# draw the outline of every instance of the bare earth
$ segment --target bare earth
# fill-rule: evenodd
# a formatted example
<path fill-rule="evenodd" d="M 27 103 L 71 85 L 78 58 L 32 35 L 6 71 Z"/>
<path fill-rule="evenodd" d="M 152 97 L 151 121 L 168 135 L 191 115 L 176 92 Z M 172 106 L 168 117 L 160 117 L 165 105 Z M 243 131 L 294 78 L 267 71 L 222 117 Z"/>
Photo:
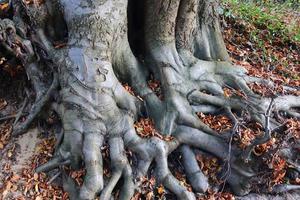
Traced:
<path fill-rule="evenodd" d="M 10 171 L 22 177 L 22 170 L 30 165 L 34 156 L 38 154 L 37 148 L 39 143 L 42 141 L 38 136 L 38 129 L 31 129 L 25 134 L 19 137 L 14 139 L 1 151 L 0 164 L 1 169 L 5 169 L 5 165 L 9 164 L 11 167 Z M 279 196 L 269 195 L 254 194 L 250 194 L 244 197 L 237 197 L 237 199 L 242 200 L 300 200 L 300 191 L 296 191 L 289 193 L 283 194 Z M 24 192 L 20 190 L 20 186 L 14 190 L 9 190 L 1 195 L 4 200 L 10 200 L 15 199 Z M 0 170 L 0 189 L 3 184 L 1 181 L 5 179 L 7 175 L 4 170 Z M 8 157 L 9 151 L 10 153 L 13 148 L 13 155 L 10 157 Z"/>

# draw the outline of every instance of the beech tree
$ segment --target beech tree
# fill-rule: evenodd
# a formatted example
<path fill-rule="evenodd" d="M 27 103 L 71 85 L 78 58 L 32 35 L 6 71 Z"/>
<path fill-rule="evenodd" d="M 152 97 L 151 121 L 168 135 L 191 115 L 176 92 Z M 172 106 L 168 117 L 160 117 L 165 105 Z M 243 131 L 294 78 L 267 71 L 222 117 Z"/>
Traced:
<path fill-rule="evenodd" d="M 130 199 L 139 187 L 139 179 L 147 175 L 150 166 L 154 166 L 156 180 L 181 199 L 195 199 L 195 193 L 205 193 L 210 186 L 207 178 L 200 169 L 195 157 L 195 149 L 199 149 L 215 156 L 222 161 L 227 183 L 236 195 L 244 195 L 251 191 L 250 179 L 258 173 L 253 169 L 257 159 L 252 156 L 253 148 L 270 140 L 272 131 L 280 126 L 275 117 L 281 113 L 294 117 L 300 117 L 295 108 L 300 106 L 300 97 L 290 95 L 265 98 L 256 94 L 249 88 L 248 83 L 257 82 L 271 86 L 275 84 L 269 81 L 248 76 L 245 69 L 232 63 L 225 47 L 218 18 L 218 2 L 213 0 L 40 0 L 25 1 L 11 0 L 9 4 L 14 13 L 11 18 L 0 19 L 0 37 L 1 45 L 7 53 L 18 58 L 23 64 L 35 92 L 35 100 L 25 121 L 15 124 L 13 135 L 17 136 L 25 132 L 41 110 L 51 107 L 61 119 L 62 127 L 53 159 L 36 169 L 37 172 L 45 172 L 59 168 L 63 171 L 62 166 L 68 166 L 72 169 L 85 168 L 86 173 L 82 187 L 76 186 L 70 177 L 63 173 L 63 186 L 72 199 L 93 199 L 100 194 L 100 200 L 109 200 L 117 183 L 122 179 L 120 199 Z M 245 116 L 250 120 L 260 123 L 264 129 L 264 134 L 256 139 L 245 149 L 240 149 L 230 141 L 237 130 L 240 116 Z M 196 112 L 211 113 L 222 113 L 228 116 L 234 124 L 233 129 L 223 134 L 219 134 L 197 118 Z M 186 175 L 194 191 L 188 191 L 172 174 L 168 166 L 168 157 L 175 151 L 180 152 Z M 164 137 L 143 138 L 138 136 L 133 125 L 142 115 L 151 118 L 154 122 L 156 128 Z M 108 181 L 103 179 L 103 163 L 100 149 L 105 144 L 109 144 L 112 174 Z M 161 82 L 162 98 L 158 97 L 147 85 L 150 75 Z M 223 87 L 228 87 L 242 92 L 244 96 L 233 95 L 229 97 L 224 96 Z M 283 184 L 276 186 L 273 190 L 279 192 L 297 188 L 297 186 Z M 138 162 L 130 165 L 125 150 L 131 151 Z M 128 83 L 133 89 L 136 96 L 131 95 L 121 84 Z M 63 40 L 66 44 L 59 48 L 53 44 Z M 297 89 L 285 86 L 284 90 L 293 91 Z"/>

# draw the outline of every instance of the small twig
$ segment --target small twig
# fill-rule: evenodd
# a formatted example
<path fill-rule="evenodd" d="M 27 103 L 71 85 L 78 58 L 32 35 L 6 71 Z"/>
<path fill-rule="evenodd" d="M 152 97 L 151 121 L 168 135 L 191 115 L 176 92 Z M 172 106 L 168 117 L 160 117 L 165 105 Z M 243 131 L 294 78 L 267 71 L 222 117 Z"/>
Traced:
<path fill-rule="evenodd" d="M 63 139 L 64 135 L 64 132 L 62 128 L 57 137 L 57 141 L 55 145 L 55 149 L 57 149 L 57 148 L 61 143 Z"/>
<path fill-rule="evenodd" d="M 15 126 L 23 114 L 23 112 L 28 102 L 28 97 L 25 97 L 25 99 L 21 108 L 17 114 L 15 116 L 15 120 L 13 124 L 13 126 Z"/>
<path fill-rule="evenodd" d="M 253 141 L 251 145 L 250 144 L 244 152 L 243 155 L 244 160 L 249 160 L 250 155 L 254 147 L 258 145 L 262 144 L 270 140 L 271 136 L 271 131 L 269 126 L 270 124 L 270 115 L 272 108 L 274 99 L 272 98 L 267 110 L 264 115 L 265 115 L 265 132 L 262 138 L 257 138 Z"/>
<path fill-rule="evenodd" d="M 273 98 L 272 98 L 267 110 L 265 114 L 265 135 L 266 133 L 269 137 L 271 132 L 269 125 L 270 125 L 270 116 L 274 100 Z"/>
<path fill-rule="evenodd" d="M 227 169 L 225 173 L 221 178 L 222 180 L 224 177 L 224 181 L 221 192 L 223 192 L 224 189 L 227 181 L 231 173 L 231 162 L 230 164 L 231 159 L 232 147 L 233 137 L 236 132 L 237 134 L 237 132 L 239 125 L 239 121 L 232 112 L 229 108 L 226 108 L 226 110 L 229 114 L 234 122 L 234 126 L 231 134 L 230 137 L 228 149 L 228 154 L 226 159 Z"/>
<path fill-rule="evenodd" d="M 275 193 L 275 194 L 287 192 L 293 190 L 298 190 L 300 189 L 300 185 L 284 184 L 281 184 L 274 186 L 271 192 L 271 193 Z"/>
<path fill-rule="evenodd" d="M 287 122 L 284 122 L 284 123 L 280 125 L 275 127 L 271 132 L 275 132 L 281 130 L 286 126 Z"/>
<path fill-rule="evenodd" d="M 294 168 L 291 169 L 293 169 L 300 173 L 300 166 L 292 161 L 288 159 L 285 161 Z"/>
<path fill-rule="evenodd" d="M 0 118 L 0 121 L 3 121 L 8 120 L 14 118 L 15 118 L 16 115 L 14 114 L 12 115 L 8 115 Z"/>
<path fill-rule="evenodd" d="M 62 172 L 60 171 L 54 175 L 47 183 L 47 185 L 49 185 L 56 179 L 60 176 Z"/>
<path fill-rule="evenodd" d="M 9 114 L 11 115 L 4 116 L 0 118 L 0 121 L 3 121 L 15 118 L 16 116 L 16 114 Z M 28 114 L 29 113 L 22 113 L 21 116 L 22 117 Z"/>
<path fill-rule="evenodd" d="M 21 126 L 16 128 L 18 129 L 14 129 L 13 135 L 16 136 L 20 135 L 21 134 L 27 129 L 30 124 L 38 114 L 42 108 L 48 101 L 51 97 L 54 90 L 57 88 L 58 84 L 58 76 L 55 72 L 53 75 L 53 80 L 51 85 L 44 96 L 39 99 L 39 101 L 35 102 L 35 103 L 31 109 L 30 114 L 27 118 L 25 122 L 20 125 Z"/>

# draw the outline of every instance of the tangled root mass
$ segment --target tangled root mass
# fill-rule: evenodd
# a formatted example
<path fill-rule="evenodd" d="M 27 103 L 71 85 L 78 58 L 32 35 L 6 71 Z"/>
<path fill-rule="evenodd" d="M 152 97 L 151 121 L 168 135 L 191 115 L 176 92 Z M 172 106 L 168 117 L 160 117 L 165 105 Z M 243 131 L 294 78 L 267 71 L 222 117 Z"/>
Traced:
<path fill-rule="evenodd" d="M 269 141 L 274 130 L 279 124 L 275 119 L 275 113 L 284 112 L 292 117 L 300 117 L 295 108 L 300 107 L 300 98 L 292 95 L 269 98 L 263 98 L 252 92 L 247 83 L 256 82 L 272 85 L 273 83 L 248 76 L 246 70 L 231 63 L 222 39 L 216 8 L 218 2 L 199 0 L 128 1 L 120 0 L 65 0 L 24 2 L 17 0 L 11 0 L 11 7 L 14 12 L 12 19 L 1 19 L 0 28 L 0 38 L 1 44 L 9 54 L 19 59 L 25 67 L 37 97 L 25 122 L 18 122 L 14 128 L 14 135 L 22 134 L 45 105 L 49 105 L 60 116 L 63 131 L 59 136 L 54 158 L 37 169 L 37 173 L 58 169 L 62 171 L 64 189 L 69 192 L 71 199 L 92 199 L 100 195 L 101 200 L 109 200 L 115 188 L 120 187 L 119 199 L 130 199 L 139 187 L 141 178 L 147 175 L 153 163 L 156 180 L 180 199 L 196 199 L 195 193 L 205 193 L 210 187 L 208 179 L 200 169 L 195 156 L 195 150 L 202 150 L 217 157 L 223 163 L 224 171 L 223 176 L 235 194 L 243 195 L 251 191 L 250 179 L 257 174 L 250 168 L 256 163 L 251 153 L 254 147 Z M 230 142 L 240 123 L 238 118 L 244 115 L 264 127 L 264 134 L 254 140 L 246 149 L 242 150 Z M 223 134 L 219 134 L 197 118 L 197 112 L 210 113 L 222 113 L 228 116 L 234 124 L 233 129 Z M 156 137 L 144 138 L 138 136 L 133 123 L 142 116 L 151 118 L 154 122 L 157 130 L 163 135 L 170 136 L 168 140 Z M 186 176 L 193 189 L 192 193 L 170 172 L 168 157 L 175 150 L 180 153 Z M 68 166 L 72 169 L 85 168 L 86 172 L 82 186 L 78 187 L 64 171 L 64 166 Z M 105 144 L 109 145 L 109 151 L 111 175 L 107 181 L 104 177 L 101 147 Z M 162 98 L 158 97 L 146 84 L 151 74 L 161 82 Z M 225 87 L 241 91 L 245 96 L 225 97 L 223 89 Z M 273 192 L 299 188 L 291 185 L 279 185 Z M 136 159 L 136 163 L 130 164 L 125 150 L 131 151 Z M 138 97 L 132 95 L 122 86 L 122 82 L 128 83 Z M 56 41 L 65 39 L 67 37 L 66 43 L 59 48 L 53 45 Z M 53 81 L 45 81 L 45 76 Z M 286 86 L 289 91 L 296 90 Z M 116 186 L 121 179 L 122 185 Z"/>

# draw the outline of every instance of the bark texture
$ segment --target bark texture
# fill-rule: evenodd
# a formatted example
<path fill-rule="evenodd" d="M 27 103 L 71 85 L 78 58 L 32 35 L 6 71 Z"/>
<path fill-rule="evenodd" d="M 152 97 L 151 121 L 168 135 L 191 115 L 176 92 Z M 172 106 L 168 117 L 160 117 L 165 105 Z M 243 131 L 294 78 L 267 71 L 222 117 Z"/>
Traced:
<path fill-rule="evenodd" d="M 296 118 L 300 115 L 291 109 L 300 107 L 300 98 L 295 96 L 282 96 L 274 98 L 263 98 L 253 93 L 246 83 L 253 81 L 266 82 L 247 76 L 246 69 L 231 64 L 222 37 L 216 9 L 218 5 L 216 1 L 196 0 L 145 0 L 141 1 L 113 0 L 47 0 L 43 3 L 36 1 L 26 4 L 18 0 L 12 0 L 11 5 L 14 12 L 13 20 L 1 19 L 0 36 L 1 45 L 9 52 L 21 60 L 36 92 L 36 99 L 25 122 L 16 123 L 14 135 L 22 134 L 47 102 L 58 114 L 62 122 L 63 132 L 59 138 L 55 156 L 52 160 L 38 168 L 37 172 L 48 171 L 58 168 L 64 172 L 63 165 L 76 169 L 84 165 L 86 172 L 84 183 L 80 188 L 73 183 L 72 179 L 63 173 L 64 188 L 69 192 L 71 199 L 92 199 L 100 195 L 101 200 L 109 200 L 118 182 L 123 179 L 119 199 L 130 199 L 139 187 L 139 178 L 147 175 L 150 165 L 154 163 L 157 182 L 162 184 L 180 199 L 196 199 L 195 193 L 205 193 L 210 186 L 207 178 L 200 169 L 195 157 L 195 148 L 217 156 L 224 164 L 224 176 L 236 195 L 243 195 L 251 191 L 249 180 L 257 173 L 250 169 L 255 163 L 251 154 L 253 147 L 269 140 L 273 128 L 278 124 L 273 118 L 273 113 L 284 111 Z M 246 112 L 250 118 L 262 124 L 265 129 L 264 135 L 256 140 L 244 151 L 230 144 L 235 129 L 221 136 L 198 119 L 196 112 L 212 113 L 223 112 L 232 119 L 236 128 L 239 124 L 232 110 L 239 113 Z M 172 140 L 165 140 L 155 137 L 147 139 L 139 137 L 136 133 L 133 124 L 142 114 L 154 120 L 157 130 L 164 135 L 172 136 Z M 193 192 L 188 191 L 172 174 L 168 166 L 168 157 L 175 149 L 180 152 L 187 177 L 193 188 Z M 103 161 L 100 149 L 105 143 L 109 144 L 112 174 L 109 180 L 103 179 Z M 148 86 L 147 81 L 151 73 L 161 83 L 163 99 L 159 98 Z M 225 98 L 223 90 L 224 86 L 240 90 L 247 96 L 246 100 L 239 97 Z M 126 81 L 140 98 L 130 95 L 120 83 Z M 125 150 L 130 150 L 137 159 L 136 165 L 130 165 Z M 66 46 L 54 49 L 53 42 L 67 37 Z M 279 192 L 299 187 L 283 185 Z M 141 41 L 141 44 L 129 44 L 129 41 Z M 136 57 L 133 53 L 132 49 L 140 55 Z M 45 82 L 45 77 L 51 78 Z"/>

